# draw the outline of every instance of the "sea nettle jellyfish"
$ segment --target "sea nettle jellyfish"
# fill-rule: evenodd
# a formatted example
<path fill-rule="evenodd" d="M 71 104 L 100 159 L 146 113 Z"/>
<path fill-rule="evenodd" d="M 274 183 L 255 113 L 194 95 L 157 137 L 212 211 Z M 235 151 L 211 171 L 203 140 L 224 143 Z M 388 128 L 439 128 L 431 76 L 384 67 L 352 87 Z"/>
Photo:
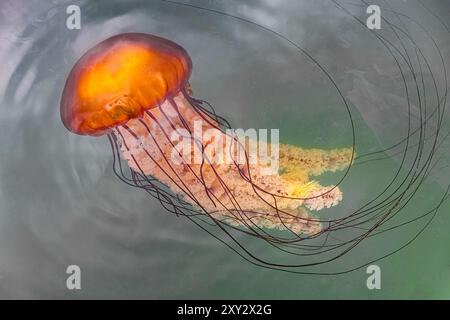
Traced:
<path fill-rule="evenodd" d="M 95 136 L 107 135 L 111 144 L 114 156 L 114 171 L 124 182 L 143 189 L 159 199 L 165 208 L 177 214 L 204 221 L 228 233 L 228 228 L 259 237 L 272 244 L 291 243 L 320 235 L 324 229 L 320 219 L 310 212 L 337 205 L 342 198 L 342 194 L 338 186 L 322 186 L 310 178 L 326 171 L 342 170 L 348 167 L 353 156 L 352 149 L 329 150 L 309 149 L 258 141 L 257 147 L 250 150 L 253 141 L 228 133 L 229 126 L 224 119 L 216 115 L 206 102 L 193 98 L 188 80 L 192 70 L 192 62 L 187 52 L 178 44 L 159 37 L 147 34 L 129 33 L 112 37 L 96 45 L 80 58 L 71 71 L 64 88 L 60 108 L 62 121 L 67 129 L 76 134 Z M 270 170 L 270 164 L 261 154 L 279 160 L 279 170 Z M 202 135 L 195 134 L 196 126 L 201 128 Z M 126 160 L 129 170 L 122 164 Z M 216 160 L 218 154 L 222 155 L 222 159 Z M 189 143 L 179 143 L 188 139 Z"/>

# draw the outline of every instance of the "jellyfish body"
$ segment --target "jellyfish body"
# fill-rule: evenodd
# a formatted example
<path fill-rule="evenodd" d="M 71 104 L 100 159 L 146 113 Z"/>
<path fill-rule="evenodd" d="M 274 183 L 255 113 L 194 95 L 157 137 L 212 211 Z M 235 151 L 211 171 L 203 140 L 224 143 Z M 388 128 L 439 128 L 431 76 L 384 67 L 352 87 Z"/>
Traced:
<path fill-rule="evenodd" d="M 192 67 L 191 59 L 184 49 L 171 41 L 151 35 L 134 33 L 115 36 L 100 43 L 91 49 L 76 63 L 67 80 L 61 100 L 61 117 L 65 127 L 76 134 L 96 136 L 108 134 L 114 150 L 118 151 L 133 173 L 132 183 L 142 188 L 144 180 L 153 190 L 161 188 L 154 182 L 159 182 L 180 200 L 186 210 L 200 213 L 208 217 L 216 224 L 223 224 L 258 234 L 263 230 L 284 230 L 296 234 L 317 235 L 323 229 L 319 219 L 311 215 L 310 211 L 328 208 L 337 204 L 343 198 L 338 186 L 321 186 L 317 182 L 308 180 L 310 175 L 318 175 L 327 170 L 336 171 L 346 167 L 352 154 L 350 149 L 323 151 L 307 151 L 288 145 L 264 145 L 268 150 L 279 150 L 280 166 L 284 170 L 282 174 L 277 171 L 267 173 L 267 164 L 264 160 L 249 163 L 247 143 L 227 133 L 220 118 L 204 107 L 203 102 L 190 96 L 188 82 Z M 210 134 L 198 136 L 194 133 L 197 125 Z M 214 161 L 218 153 L 226 156 L 229 161 Z M 180 146 L 179 141 L 187 138 L 189 143 Z M 179 213 L 180 204 L 174 206 Z"/>

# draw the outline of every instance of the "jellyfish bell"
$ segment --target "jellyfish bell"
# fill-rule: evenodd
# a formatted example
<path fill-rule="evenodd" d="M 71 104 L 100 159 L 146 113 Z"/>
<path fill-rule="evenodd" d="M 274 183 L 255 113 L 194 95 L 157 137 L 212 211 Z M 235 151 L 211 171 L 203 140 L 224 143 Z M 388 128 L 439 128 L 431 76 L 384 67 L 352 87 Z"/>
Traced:
<path fill-rule="evenodd" d="M 171 204 L 174 212 L 193 216 L 199 214 L 210 218 L 212 222 L 221 228 L 225 226 L 244 231 L 249 234 L 264 237 L 266 241 L 280 242 L 269 230 L 286 231 L 298 241 L 300 235 L 313 236 L 321 233 L 323 229 L 320 219 L 313 216 L 311 212 L 334 206 L 343 198 L 338 186 L 321 186 L 318 182 L 308 179 L 327 171 L 342 170 L 348 165 L 353 151 L 349 149 L 325 151 L 316 149 L 304 150 L 293 146 L 281 145 L 277 148 L 267 142 L 265 147 L 270 150 L 277 150 L 282 170 L 262 175 L 264 162 L 249 163 L 247 144 L 228 134 L 224 128 L 224 121 L 213 112 L 207 109 L 203 101 L 192 98 L 188 81 L 192 68 L 191 58 L 182 47 L 168 40 L 148 34 L 127 33 L 115 36 L 96 45 L 78 60 L 68 76 L 61 99 L 61 119 L 67 129 L 76 134 L 95 136 L 108 135 L 115 155 L 126 161 L 131 171 L 132 178 L 123 178 L 126 182 L 152 192 L 164 205 Z M 183 131 L 191 139 L 190 150 L 175 149 Z M 215 150 L 225 151 L 231 160 L 227 162 L 211 162 Z M 213 130 L 217 134 L 198 136 L 194 135 L 194 126 L 200 122 L 203 132 Z M 201 151 L 200 161 L 194 157 L 196 149 Z M 163 194 L 163 186 L 169 188 L 172 195 Z M 243 163 L 236 160 L 243 152 L 245 156 Z M 204 152 L 213 143 L 217 148 Z M 223 141 L 233 141 L 232 148 Z M 261 149 L 265 142 L 258 142 Z M 174 162 L 174 154 L 180 156 Z"/>
<path fill-rule="evenodd" d="M 184 49 L 175 43 L 165 39 L 146 34 L 133 33 L 114 36 L 100 43 L 91 49 L 79 59 L 70 72 L 63 91 L 61 102 L 61 119 L 67 129 L 77 134 L 98 136 L 104 134 L 114 127 L 125 123 L 130 119 L 142 117 L 144 111 L 156 107 L 161 104 L 169 97 L 173 97 L 183 88 L 187 85 L 192 65 L 190 58 Z"/>

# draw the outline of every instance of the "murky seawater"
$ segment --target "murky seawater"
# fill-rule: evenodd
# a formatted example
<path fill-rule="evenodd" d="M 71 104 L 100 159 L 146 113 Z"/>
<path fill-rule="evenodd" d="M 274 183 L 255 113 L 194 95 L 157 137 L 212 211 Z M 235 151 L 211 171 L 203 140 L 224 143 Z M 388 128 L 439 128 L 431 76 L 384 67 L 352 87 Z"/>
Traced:
<path fill-rule="evenodd" d="M 366 19 L 365 6 L 362 2 L 337 1 L 345 10 L 331 1 L 203 1 L 182 2 L 217 10 L 212 11 L 160 1 L 81 1 L 81 30 L 67 30 L 66 25 L 66 8 L 72 1 L 1 1 L 0 6 L 0 57 L 2 64 L 0 79 L 0 298 L 431 298 L 450 298 L 450 215 L 450 204 L 445 202 L 432 222 L 416 241 L 393 256 L 377 262 L 382 271 L 382 290 L 367 290 L 365 268 L 337 276 L 316 276 L 284 273 L 253 266 L 187 220 L 167 213 L 155 199 L 120 182 L 112 173 L 112 154 L 106 137 L 97 138 L 72 135 L 60 122 L 59 102 L 65 79 L 76 60 L 89 48 L 107 37 L 124 32 L 144 32 L 171 39 L 185 48 L 192 58 L 194 66 L 191 81 L 195 96 L 209 101 L 236 128 L 280 128 L 280 141 L 306 147 L 334 148 L 352 145 L 352 132 L 348 113 L 336 89 L 316 64 L 287 41 L 257 25 L 218 13 L 226 12 L 255 22 L 280 33 L 306 50 L 333 78 L 348 102 L 355 126 L 357 155 L 389 147 L 408 133 L 408 109 L 412 126 L 421 122 L 417 98 L 412 91 L 409 110 L 398 65 L 377 37 L 347 13 Z M 426 82 L 419 90 L 431 113 L 438 101 L 445 105 L 445 73 L 442 62 L 448 67 L 450 58 L 450 5 L 445 1 L 397 1 L 377 1 L 381 6 L 402 14 L 384 13 L 391 22 L 409 32 L 429 63 L 419 59 L 414 63 L 416 74 L 422 74 Z M 370 200 L 394 175 L 402 159 L 395 151 L 383 153 L 383 159 L 354 167 L 343 183 L 344 202 L 323 214 L 340 216 Z M 432 172 L 399 217 L 415 216 L 430 210 L 441 200 L 450 181 L 450 147 L 445 139 L 435 156 L 437 161 Z M 424 223 L 417 223 L 369 240 L 340 260 L 321 270 L 345 270 L 402 245 L 410 239 Z M 80 265 L 82 272 L 82 290 L 69 292 L 66 287 L 66 267 L 72 264 Z M 386 22 L 378 33 L 395 42 L 395 34 Z M 409 53 L 412 61 L 417 51 L 406 41 L 400 53 Z M 450 130 L 448 112 L 442 117 L 442 137 Z M 438 121 L 433 117 L 427 124 L 428 136 L 438 128 Z M 338 182 L 340 175 L 324 177 L 329 183 Z M 405 82 L 412 83 L 412 73 L 404 72 Z M 433 96 L 433 82 L 438 88 L 439 96 Z"/>

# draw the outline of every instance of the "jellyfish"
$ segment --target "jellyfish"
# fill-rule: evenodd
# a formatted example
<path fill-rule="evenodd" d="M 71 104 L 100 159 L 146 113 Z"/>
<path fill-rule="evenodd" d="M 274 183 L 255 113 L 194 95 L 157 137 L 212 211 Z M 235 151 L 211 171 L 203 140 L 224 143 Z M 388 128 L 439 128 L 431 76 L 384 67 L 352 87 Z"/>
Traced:
<path fill-rule="evenodd" d="M 114 36 L 99 43 L 85 53 L 75 64 L 68 77 L 63 90 L 60 106 L 61 119 L 66 128 L 75 134 L 93 136 L 107 135 L 112 147 L 115 169 L 122 181 L 145 190 L 159 199 L 163 206 L 173 213 L 206 218 L 214 225 L 231 227 L 253 235 L 263 235 L 268 239 L 275 239 L 271 231 L 285 231 L 297 237 L 304 236 L 314 237 L 324 230 L 317 211 L 337 205 L 342 199 L 342 193 L 338 185 L 324 186 L 312 178 L 325 172 L 343 170 L 349 166 L 353 157 L 353 150 L 349 148 L 328 150 L 314 149 L 304 149 L 295 146 L 264 141 L 254 141 L 247 137 L 243 139 L 230 132 L 228 122 L 217 114 L 205 101 L 193 97 L 189 81 L 192 70 L 192 59 L 181 46 L 169 40 L 154 35 L 138 33 L 127 33 Z M 276 157 L 280 166 L 272 171 L 269 159 Z M 124 167 L 130 169 L 131 177 L 124 174 Z"/>

